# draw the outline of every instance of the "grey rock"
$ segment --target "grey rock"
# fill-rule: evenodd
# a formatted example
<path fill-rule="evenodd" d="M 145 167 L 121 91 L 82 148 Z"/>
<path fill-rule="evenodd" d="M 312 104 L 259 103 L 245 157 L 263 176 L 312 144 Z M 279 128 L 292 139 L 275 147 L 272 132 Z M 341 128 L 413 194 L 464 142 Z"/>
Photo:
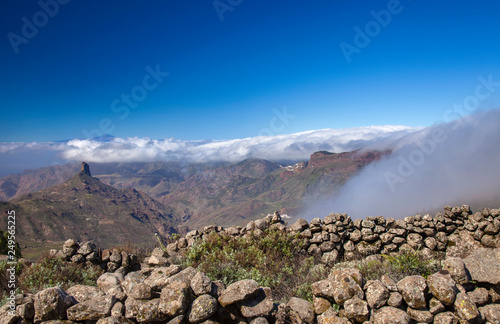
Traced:
<path fill-rule="evenodd" d="M 96 251 L 97 248 L 94 242 L 90 241 L 89 242 L 85 242 L 85 243 L 81 245 L 77 252 L 78 253 L 84 256 L 86 256 L 95 251 Z"/>
<path fill-rule="evenodd" d="M 389 291 L 393 292 L 398 291 L 397 284 L 393 279 L 386 275 L 382 275 L 381 280 L 382 283 L 386 286 Z"/>
<path fill-rule="evenodd" d="M 153 297 L 152 290 L 150 286 L 144 283 L 139 283 L 135 285 L 134 286 L 132 290 L 128 292 L 128 296 L 135 299 L 147 300 L 152 298 Z"/>
<path fill-rule="evenodd" d="M 168 285 L 173 282 L 177 281 L 181 281 L 187 284 L 188 285 L 190 285 L 192 278 L 199 272 L 192 267 L 189 267 L 167 278 L 165 282 Z"/>
<path fill-rule="evenodd" d="M 316 314 L 321 314 L 325 312 L 329 309 L 330 309 L 332 305 L 330 301 L 324 298 L 314 296 L 313 299 L 313 304 L 314 310 Z"/>
<path fill-rule="evenodd" d="M 458 289 L 455 282 L 452 278 L 448 271 L 444 270 L 439 272 L 431 275 L 427 278 L 427 286 L 429 287 L 429 291 L 439 300 L 445 305 L 449 306 L 453 305 L 456 296 L 458 292 Z"/>
<path fill-rule="evenodd" d="M 321 263 L 331 267 L 335 264 L 340 260 L 340 256 L 338 251 L 337 250 L 333 250 L 329 252 L 324 252 L 321 258 Z"/>
<path fill-rule="evenodd" d="M 292 297 L 287 304 L 287 308 L 288 307 L 299 316 L 303 323 L 307 324 L 311 324 L 314 323 L 315 315 L 313 305 L 309 302 L 300 298 Z"/>
<path fill-rule="evenodd" d="M 110 316 L 108 317 L 99 319 L 96 323 L 97 324 L 134 324 L 134 322 L 122 316 Z"/>
<path fill-rule="evenodd" d="M 218 299 L 219 303 L 224 307 L 231 304 L 244 300 L 255 294 L 260 288 L 255 280 L 242 280 L 228 286 L 225 291 L 223 291 L 221 295 Z"/>
<path fill-rule="evenodd" d="M 210 294 L 212 289 L 212 282 L 204 273 L 200 272 L 198 272 L 191 280 L 190 285 L 193 291 L 196 296 L 200 296 L 204 294 Z"/>
<path fill-rule="evenodd" d="M 121 283 L 121 286 L 123 290 L 127 295 L 131 295 L 137 285 L 144 282 L 146 278 L 146 275 L 138 271 L 134 272 L 131 272 L 126 275 Z M 147 286 L 151 289 L 149 285 Z M 135 298 L 138 299 L 142 299 L 140 298 Z M 149 299 L 151 298 L 146 298 Z"/>
<path fill-rule="evenodd" d="M 76 285 L 67 289 L 66 291 L 69 295 L 73 296 L 78 303 L 79 303 L 92 299 L 99 297 L 101 297 L 105 295 L 105 293 L 97 287 L 96 286 L 80 285 Z"/>
<path fill-rule="evenodd" d="M 442 269 L 448 271 L 455 282 L 462 285 L 466 284 L 470 281 L 470 277 L 469 273 L 466 269 L 465 264 L 463 260 L 459 258 L 449 258 L 444 260 L 442 265 Z"/>
<path fill-rule="evenodd" d="M 274 306 L 271 289 L 266 287 L 267 288 L 261 288 L 252 296 L 238 303 L 242 315 L 247 318 L 264 316 L 268 316 L 272 311 Z"/>
<path fill-rule="evenodd" d="M 348 319 L 357 323 L 362 323 L 368 320 L 369 316 L 369 311 L 367 302 L 355 296 L 344 303 L 344 314 Z"/>
<path fill-rule="evenodd" d="M 470 256 L 463 260 L 470 275 L 473 280 L 482 283 L 486 283 L 494 285 L 500 284 L 500 248 L 490 249 L 483 248 L 477 250 L 473 252 Z"/>
<path fill-rule="evenodd" d="M 363 291 L 358 283 L 350 273 L 346 271 L 335 274 L 335 271 L 332 273 L 330 281 L 332 282 L 331 286 L 332 286 L 333 297 L 336 304 L 341 305 L 346 301 L 356 296 L 361 299 L 363 299 L 364 295 Z M 340 270 L 346 270 L 345 268 Z"/>
<path fill-rule="evenodd" d="M 452 313 L 450 312 L 444 312 L 436 315 L 435 314 L 434 320 L 434 324 L 458 324 L 459 322 L 459 318 Z"/>
<path fill-rule="evenodd" d="M 151 274 L 143 282 L 148 285 L 155 291 L 159 291 L 168 284 L 167 281 L 168 278 L 180 272 L 182 268 L 178 265 L 171 265 L 167 267 L 163 267 L 155 268 Z"/>
<path fill-rule="evenodd" d="M 407 310 L 407 312 L 411 319 L 412 319 L 419 323 L 431 323 L 433 322 L 434 316 L 427 310 L 416 310 L 409 307 Z"/>
<path fill-rule="evenodd" d="M 406 303 L 411 307 L 415 309 L 420 309 L 426 307 L 425 293 L 427 286 L 425 278 L 421 276 L 416 275 L 414 276 L 409 276 L 401 280 L 397 284 L 398 290 L 402 295 Z"/>
<path fill-rule="evenodd" d="M 429 310 L 431 314 L 435 315 L 437 314 L 445 311 L 445 306 L 436 298 L 431 298 L 429 302 Z"/>
<path fill-rule="evenodd" d="M 380 308 L 386 304 L 390 296 L 390 293 L 386 286 L 377 280 L 378 281 L 372 281 L 367 283 L 365 287 L 366 300 L 371 308 Z"/>
<path fill-rule="evenodd" d="M 118 291 L 123 291 L 122 286 L 121 288 L 121 283 L 124 279 L 123 275 L 114 273 L 103 273 L 97 280 L 97 284 L 102 291 L 106 293 L 112 289 L 114 289 Z"/>
<path fill-rule="evenodd" d="M 69 320 L 75 321 L 96 320 L 110 316 L 112 307 L 116 301 L 114 296 L 102 296 L 79 303 L 67 309 L 67 316 Z"/>
<path fill-rule="evenodd" d="M 187 315 L 189 323 L 199 323 L 209 318 L 216 313 L 218 305 L 217 300 L 208 294 L 204 294 L 195 299 L 192 304 L 190 309 Z"/>
<path fill-rule="evenodd" d="M 334 301 L 334 284 L 332 281 L 328 280 L 320 280 L 322 281 L 315 282 L 311 285 L 312 289 L 312 292 L 314 296 L 324 298 L 332 302 Z"/>
<path fill-rule="evenodd" d="M 124 316 L 125 312 L 125 307 L 123 303 L 121 302 L 116 302 L 113 306 L 111 310 L 111 316 L 114 317 L 120 317 Z"/>
<path fill-rule="evenodd" d="M 476 289 L 467 293 L 472 302 L 473 302 L 478 306 L 483 306 L 490 302 L 490 296 L 487 289 L 482 287 L 477 287 Z"/>
<path fill-rule="evenodd" d="M 457 314 L 461 319 L 469 322 L 470 323 L 481 323 L 481 317 L 478 309 L 474 303 L 470 299 L 467 294 L 463 293 L 459 293 L 456 298 L 454 305 Z"/>
<path fill-rule="evenodd" d="M 58 319 L 62 320 L 66 318 L 66 310 L 78 302 L 74 298 L 69 295 L 60 287 L 51 287 L 43 290 L 37 293 L 34 300 L 35 315 L 34 320 L 37 321 L 44 321 L 49 320 Z"/>
<path fill-rule="evenodd" d="M 190 298 L 190 289 L 188 284 L 182 281 L 175 281 L 164 287 L 161 292 L 160 301 L 158 308 L 159 312 L 168 316 L 169 317 L 174 317 L 183 314 L 189 306 Z"/>
<path fill-rule="evenodd" d="M 403 301 L 403 296 L 398 292 L 391 292 L 390 295 L 389 300 L 388 298 L 387 305 L 389 306 L 398 308 L 402 305 Z"/>
<path fill-rule="evenodd" d="M 404 311 L 400 309 L 388 306 L 386 306 L 375 312 L 373 316 L 372 315 L 373 324 L 410 324 L 410 318 L 408 314 Z"/>
<path fill-rule="evenodd" d="M 500 324 L 500 304 L 491 304 L 480 308 L 479 310 L 486 320 L 491 323 Z"/>

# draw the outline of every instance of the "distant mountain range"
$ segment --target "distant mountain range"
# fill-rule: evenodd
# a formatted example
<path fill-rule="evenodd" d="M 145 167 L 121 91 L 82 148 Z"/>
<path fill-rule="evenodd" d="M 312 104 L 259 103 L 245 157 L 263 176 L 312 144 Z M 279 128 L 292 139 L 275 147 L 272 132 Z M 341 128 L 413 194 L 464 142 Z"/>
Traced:
<path fill-rule="evenodd" d="M 241 225 L 277 210 L 292 216 L 300 216 L 305 198 L 312 200 L 331 196 L 350 178 L 364 166 L 391 152 L 369 151 L 357 151 L 336 154 L 322 151 L 312 154 L 310 160 L 290 165 L 285 165 L 261 159 L 248 159 L 238 163 L 193 163 L 187 164 L 176 162 L 134 163 L 92 163 L 91 168 L 95 178 L 89 172 L 79 171 L 80 165 L 74 163 L 26 171 L 22 174 L 10 175 L 0 179 L 0 199 L 7 202 L 1 203 L 2 211 L 11 208 L 19 211 L 24 217 L 19 217 L 19 236 L 34 241 L 56 241 L 72 238 L 83 240 L 94 239 L 104 246 L 129 242 L 153 243 L 155 231 L 165 236 L 177 231 L 185 231 L 207 225 Z"/>

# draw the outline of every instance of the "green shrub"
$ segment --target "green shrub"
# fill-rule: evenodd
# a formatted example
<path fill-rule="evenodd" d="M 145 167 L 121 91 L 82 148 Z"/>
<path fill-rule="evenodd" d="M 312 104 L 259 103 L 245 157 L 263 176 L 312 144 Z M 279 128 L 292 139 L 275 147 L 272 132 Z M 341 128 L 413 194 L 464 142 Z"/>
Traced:
<path fill-rule="evenodd" d="M 0 255 L 7 255 L 9 251 L 13 250 L 12 249 L 11 246 L 14 246 L 13 251 L 14 249 L 16 259 L 18 259 L 22 257 L 21 253 L 21 249 L 18 243 L 13 244 L 9 246 L 9 235 L 8 231 L 4 232 L 0 230 Z"/>
<path fill-rule="evenodd" d="M 274 300 L 284 301 L 293 296 L 312 300 L 311 283 L 323 279 L 327 274 L 327 269 L 321 265 L 315 265 L 313 258 L 299 254 L 303 243 L 297 236 L 276 230 L 267 230 L 262 237 L 251 235 L 247 238 L 222 235 L 213 232 L 194 244 L 185 251 L 180 261 L 185 266 L 192 266 L 203 272 L 213 280 L 220 280 L 227 285 L 243 279 L 252 279 L 256 281 L 262 286 L 272 288 Z"/>
<path fill-rule="evenodd" d="M 371 260 L 369 261 L 363 260 L 355 262 L 355 267 L 359 269 L 366 280 L 379 280 L 384 275 L 386 275 L 397 281 L 402 279 L 407 276 L 416 275 L 420 275 L 426 278 L 427 276 L 440 270 L 439 262 L 433 260 L 425 259 L 418 251 L 410 250 L 404 250 L 395 254 L 389 255 L 382 255 L 382 261 L 378 260 Z"/>
<path fill-rule="evenodd" d="M 25 292 L 35 293 L 40 290 L 50 287 L 57 286 L 62 286 L 63 289 L 66 289 L 73 285 L 81 284 L 84 285 L 96 285 L 96 279 L 104 272 L 97 266 L 93 265 L 77 264 L 65 261 L 58 257 L 50 256 L 46 256 L 37 263 L 25 268 L 18 278 L 21 289 Z"/>

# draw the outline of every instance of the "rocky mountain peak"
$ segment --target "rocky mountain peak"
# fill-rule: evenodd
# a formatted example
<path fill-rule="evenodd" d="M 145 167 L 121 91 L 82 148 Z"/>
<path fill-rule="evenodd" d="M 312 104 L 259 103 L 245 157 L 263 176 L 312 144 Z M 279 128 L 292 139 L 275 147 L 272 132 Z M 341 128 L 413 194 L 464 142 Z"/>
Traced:
<path fill-rule="evenodd" d="M 87 174 L 85 175 L 91 176 L 90 168 L 88 164 L 86 162 L 82 162 L 81 169 L 80 173 L 83 174 Z"/>

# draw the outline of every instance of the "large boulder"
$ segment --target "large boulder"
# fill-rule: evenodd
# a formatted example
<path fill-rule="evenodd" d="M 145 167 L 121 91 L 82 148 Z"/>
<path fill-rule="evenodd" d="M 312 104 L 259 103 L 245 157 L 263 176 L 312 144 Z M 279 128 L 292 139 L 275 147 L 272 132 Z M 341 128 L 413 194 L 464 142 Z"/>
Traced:
<path fill-rule="evenodd" d="M 379 308 L 385 305 L 390 297 L 390 293 L 387 287 L 380 281 L 376 280 L 377 281 L 370 281 L 365 285 L 365 289 L 366 299 L 370 308 Z"/>
<path fill-rule="evenodd" d="M 297 314 L 301 321 L 306 324 L 310 324 L 314 323 L 315 315 L 313 306 L 310 302 L 300 298 L 292 297 L 287 304 L 287 308 L 288 307 L 296 314 Z"/>
<path fill-rule="evenodd" d="M 274 306 L 271 289 L 266 287 L 267 288 L 260 288 L 257 293 L 239 303 L 241 314 L 245 317 L 249 318 L 257 317 L 268 316 L 273 309 Z"/>
<path fill-rule="evenodd" d="M 144 283 L 150 286 L 153 290 L 157 291 L 161 291 L 163 287 L 167 286 L 167 279 L 171 276 L 175 275 L 181 271 L 181 267 L 178 265 L 171 265 L 167 267 L 161 267 L 155 268 L 151 274 L 144 280 Z"/>
<path fill-rule="evenodd" d="M 453 305 L 458 289 L 454 280 L 452 279 L 450 274 L 445 269 L 439 272 L 429 276 L 427 279 L 427 284 L 431 293 L 440 301 L 445 305 L 449 306 Z"/>
<path fill-rule="evenodd" d="M 35 312 L 35 321 L 62 320 L 66 318 L 66 310 L 78 302 L 71 296 L 66 293 L 60 286 L 54 287 L 45 289 L 39 292 L 35 296 L 34 304 Z"/>
<path fill-rule="evenodd" d="M 234 283 L 230 285 L 223 291 L 221 295 L 218 299 L 219 303 L 224 307 L 231 304 L 242 301 L 250 297 L 256 293 L 260 288 L 257 282 L 253 280 L 248 279 L 246 280 L 242 280 Z"/>
<path fill-rule="evenodd" d="M 207 294 L 204 294 L 195 299 L 192 304 L 187 316 L 190 323 L 199 323 L 209 318 L 216 313 L 218 305 L 217 300 L 213 297 Z"/>
<path fill-rule="evenodd" d="M 398 308 L 387 306 L 382 308 L 374 313 L 372 320 L 374 324 L 410 324 L 410 318 L 408 314 L 404 311 Z"/>
<path fill-rule="evenodd" d="M 500 304 L 491 304 L 480 308 L 479 310 L 483 315 L 487 321 L 492 322 L 490 323 L 500 324 Z"/>
<path fill-rule="evenodd" d="M 312 292 L 314 296 L 324 298 L 332 302 L 334 301 L 334 285 L 332 281 L 328 280 L 320 280 L 322 281 L 314 282 L 312 285 Z"/>
<path fill-rule="evenodd" d="M 465 264 L 467 269 L 470 273 L 471 279 L 480 283 L 485 283 L 489 284 L 496 285 L 500 284 L 500 248 L 490 249 L 486 248 L 482 248 L 473 252 L 473 253 L 463 260 Z"/>
<path fill-rule="evenodd" d="M 454 303 L 455 310 L 457 314 L 461 319 L 470 323 L 481 323 L 482 319 L 478 309 L 474 303 L 470 299 L 466 293 L 461 292 L 457 294 L 456 299 Z"/>
<path fill-rule="evenodd" d="M 190 283 L 191 287 L 193 291 L 196 296 L 200 296 L 204 294 L 210 294 L 212 290 L 212 282 L 204 273 L 200 272 L 198 272 L 192 279 Z"/>
<path fill-rule="evenodd" d="M 76 285 L 67 289 L 66 292 L 70 295 L 74 297 L 76 301 L 80 303 L 92 299 L 99 297 L 105 296 L 104 292 L 97 287 L 96 286 L 80 285 Z"/>
<path fill-rule="evenodd" d="M 115 300 L 114 296 L 102 296 L 79 303 L 67 309 L 67 316 L 69 320 L 76 321 L 96 320 L 110 316 L 112 308 L 116 300 Z"/>
<path fill-rule="evenodd" d="M 334 272 L 328 277 L 331 282 L 333 298 L 336 304 L 341 305 L 346 301 L 356 296 L 361 299 L 365 297 L 362 289 L 359 283 L 362 282 L 362 278 L 357 277 L 356 273 L 349 270 L 352 269 L 342 269 L 338 272 Z"/>
<path fill-rule="evenodd" d="M 463 260 L 459 258 L 449 258 L 444 260 L 442 265 L 442 269 L 448 271 L 454 281 L 458 284 L 462 285 L 467 284 L 470 280 L 470 275 L 466 268 Z"/>
<path fill-rule="evenodd" d="M 356 323 L 362 323 L 368 320 L 369 314 L 368 304 L 366 301 L 359 299 L 356 295 L 354 297 L 344 302 L 344 315 L 350 320 Z"/>
<path fill-rule="evenodd" d="M 97 280 L 97 284 L 102 291 L 106 293 L 107 293 L 111 290 L 116 291 L 123 291 L 122 286 L 121 288 L 121 283 L 124 279 L 123 275 L 118 273 L 103 273 Z"/>
<path fill-rule="evenodd" d="M 165 282 L 167 285 L 173 282 L 177 281 L 181 281 L 189 285 L 190 285 L 192 278 L 199 272 L 192 267 L 187 267 L 187 268 L 167 278 Z"/>
<path fill-rule="evenodd" d="M 189 285 L 182 281 L 175 281 L 164 287 L 161 292 L 160 301 L 158 308 L 160 312 L 169 316 L 170 317 L 174 317 L 180 315 L 185 312 L 189 305 L 191 299 Z"/>
<path fill-rule="evenodd" d="M 420 309 L 426 307 L 426 303 L 425 294 L 427 287 L 426 281 L 424 277 L 417 275 L 406 277 L 398 282 L 397 286 L 405 301 L 409 306 L 415 309 Z"/>

